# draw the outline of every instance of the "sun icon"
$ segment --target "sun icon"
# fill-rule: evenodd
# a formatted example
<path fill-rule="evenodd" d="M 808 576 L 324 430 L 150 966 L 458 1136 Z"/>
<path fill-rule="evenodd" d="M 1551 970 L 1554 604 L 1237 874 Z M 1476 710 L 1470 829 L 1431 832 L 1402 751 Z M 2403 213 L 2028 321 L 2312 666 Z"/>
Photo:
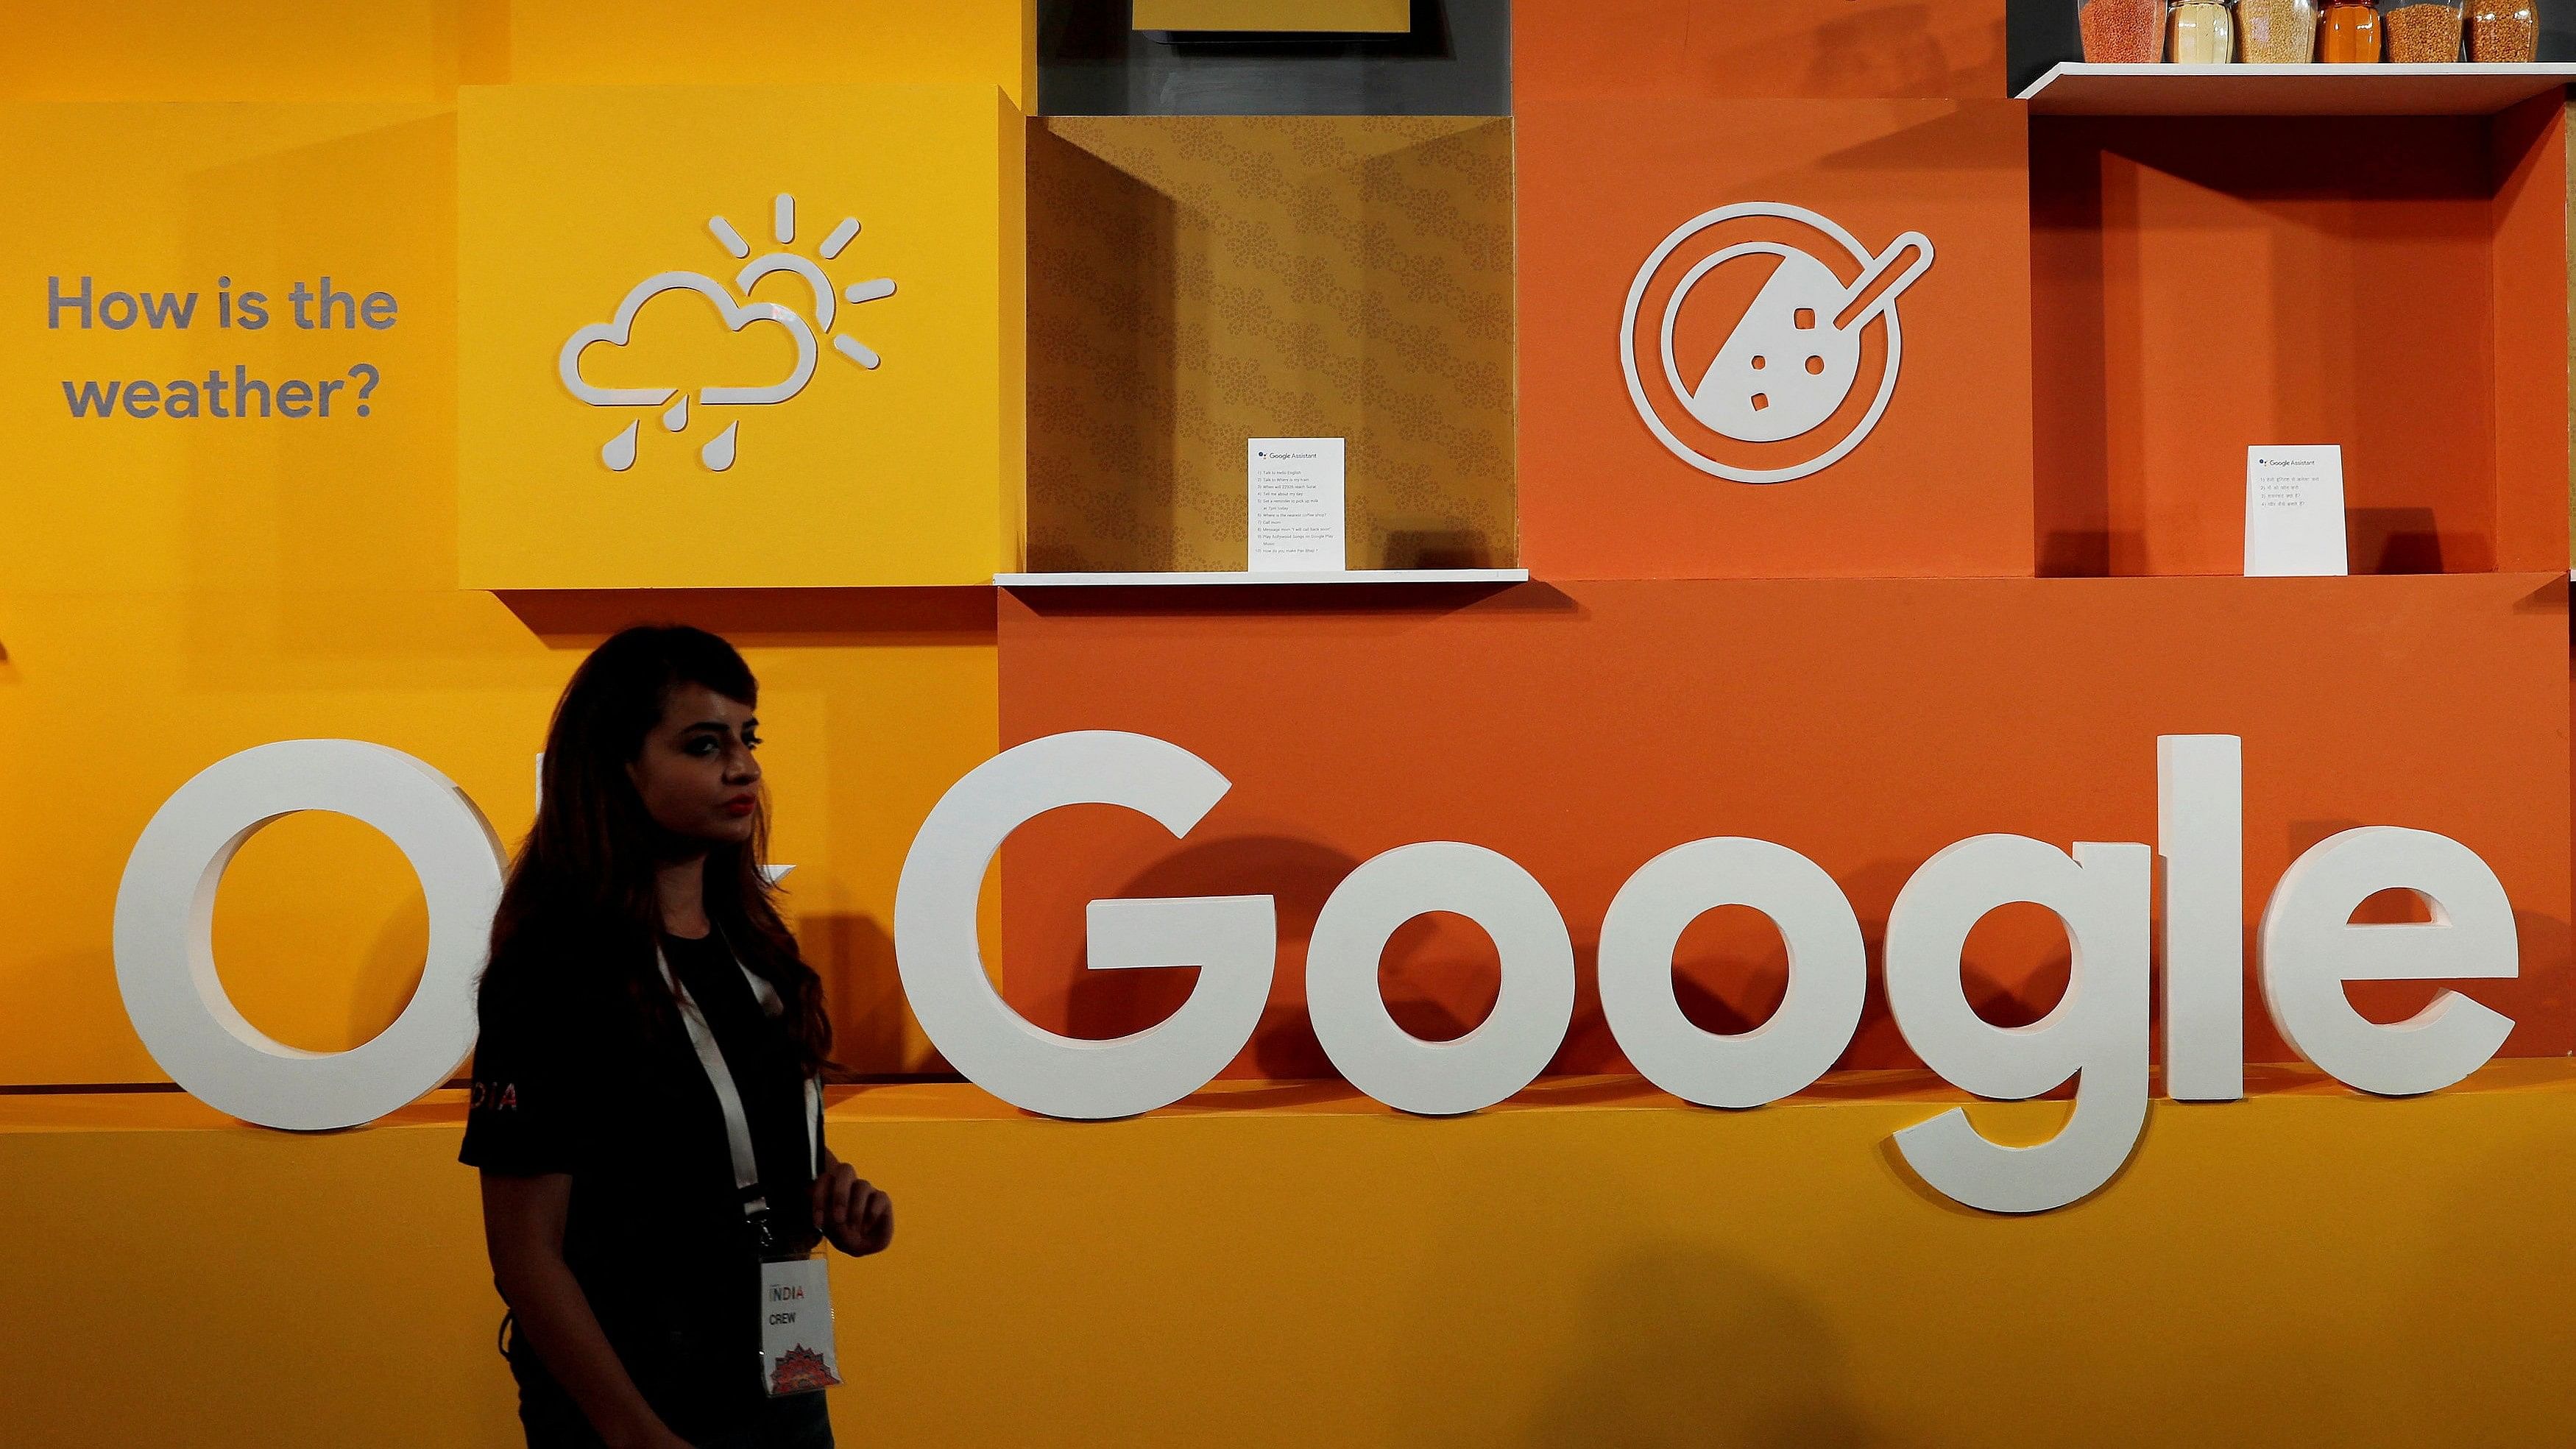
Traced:
<path fill-rule="evenodd" d="M 794 252 L 779 250 L 752 259 L 750 245 L 727 218 L 717 214 L 706 223 L 711 234 L 736 260 L 750 259 L 734 278 L 736 289 L 747 297 L 760 279 L 777 272 L 790 272 L 808 284 L 813 296 L 812 318 L 817 332 L 831 332 L 836 319 L 836 296 L 832 282 L 814 262 Z M 796 198 L 784 192 L 773 199 L 772 236 L 782 248 L 794 242 L 796 234 Z M 844 216 L 823 239 L 817 251 L 823 261 L 835 261 L 862 229 L 857 217 Z M 891 278 L 881 277 L 851 284 L 839 295 L 852 305 L 878 300 L 893 295 L 897 286 Z M 883 361 L 877 352 L 854 337 L 840 334 L 832 338 L 833 349 L 866 369 L 876 369 Z"/>

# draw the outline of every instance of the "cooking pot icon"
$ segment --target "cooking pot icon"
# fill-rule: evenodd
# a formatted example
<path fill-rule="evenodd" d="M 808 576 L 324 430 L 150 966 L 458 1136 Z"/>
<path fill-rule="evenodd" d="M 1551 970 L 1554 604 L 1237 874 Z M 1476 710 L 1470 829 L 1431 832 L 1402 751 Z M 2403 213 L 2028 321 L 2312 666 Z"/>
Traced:
<path fill-rule="evenodd" d="M 1781 203 L 1747 202 L 1706 211 L 1669 234 L 1641 266 L 1630 288 L 1622 321 L 1621 353 L 1628 389 L 1642 420 L 1670 451 L 1703 472 L 1746 483 L 1784 482 L 1810 475 L 1845 457 L 1873 429 L 1894 391 L 1903 347 L 1896 300 L 1932 265 L 1933 244 L 1919 231 L 1905 231 L 1875 254 L 1835 222 L 1809 210 Z M 1714 458 L 1683 439 L 1657 408 L 1641 374 L 1639 314 L 1654 283 L 1685 242 L 1714 226 L 1749 218 L 1771 218 L 1800 224 L 1834 241 L 1846 254 L 1844 271 L 1797 245 L 1771 240 L 1740 241 L 1701 256 L 1673 283 L 1661 309 L 1648 362 L 1658 364 L 1666 395 L 1690 421 L 1724 439 L 1751 445 L 1782 444 L 1816 433 L 1842 412 L 1863 372 L 1865 332 L 1884 318 L 1885 360 L 1874 396 L 1857 422 L 1816 436 L 1814 450 L 1802 461 L 1761 468 Z M 1693 380 L 1675 355 L 1675 330 L 1686 300 L 1707 277 L 1730 264 L 1755 265 L 1769 257 L 1773 269 L 1713 357 Z"/>

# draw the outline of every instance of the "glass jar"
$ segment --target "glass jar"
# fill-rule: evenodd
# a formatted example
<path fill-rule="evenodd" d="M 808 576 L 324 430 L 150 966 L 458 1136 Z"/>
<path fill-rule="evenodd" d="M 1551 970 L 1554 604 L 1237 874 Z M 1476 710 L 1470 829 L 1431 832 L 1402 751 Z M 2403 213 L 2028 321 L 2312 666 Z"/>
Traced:
<path fill-rule="evenodd" d="M 2087 63 L 2151 64 L 2162 60 L 2165 31 L 2165 0 L 2078 0 L 2078 16 L 2084 59 Z"/>
<path fill-rule="evenodd" d="M 2167 21 L 2166 59 L 2173 64 L 2204 65 L 2233 63 L 2235 56 L 2235 23 L 2228 0 L 2171 0 Z"/>
<path fill-rule="evenodd" d="M 2529 63 L 2535 59 L 2538 28 L 2535 4 L 2530 0 L 2469 0 L 2467 36 L 2468 58 L 2475 63 Z"/>
<path fill-rule="evenodd" d="M 2387 62 L 2405 64 L 2446 64 L 2458 61 L 2461 46 L 2462 10 L 2460 0 L 2381 0 L 2381 22 Z"/>
<path fill-rule="evenodd" d="M 2318 28 L 2317 0 L 2237 0 L 2236 25 L 2241 44 L 2241 59 L 2248 64 L 2307 64 L 2314 59 Z"/>
<path fill-rule="evenodd" d="M 2328 0 L 2321 14 L 2317 54 L 2320 61 L 2327 63 L 2377 63 L 2381 58 L 2380 16 L 2373 0 Z"/>

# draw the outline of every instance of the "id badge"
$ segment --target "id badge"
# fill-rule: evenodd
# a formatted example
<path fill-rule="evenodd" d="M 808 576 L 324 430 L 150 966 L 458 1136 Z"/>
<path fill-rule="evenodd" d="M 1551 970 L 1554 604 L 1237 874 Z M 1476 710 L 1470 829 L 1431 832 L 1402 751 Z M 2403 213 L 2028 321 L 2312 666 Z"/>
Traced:
<path fill-rule="evenodd" d="M 818 1255 L 762 1262 L 760 1303 L 762 1316 L 761 1367 L 765 1392 L 774 1397 L 818 1391 L 839 1385 L 827 1259 Z"/>

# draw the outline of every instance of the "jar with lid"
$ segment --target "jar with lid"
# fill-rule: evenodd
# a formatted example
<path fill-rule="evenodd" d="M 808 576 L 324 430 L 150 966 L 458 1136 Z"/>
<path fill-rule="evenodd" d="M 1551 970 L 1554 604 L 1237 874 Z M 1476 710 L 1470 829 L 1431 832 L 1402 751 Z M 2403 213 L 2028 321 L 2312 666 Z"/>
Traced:
<path fill-rule="evenodd" d="M 2535 59 L 2538 29 L 2535 0 L 2470 0 L 2468 11 L 2468 58 L 2475 63 L 2529 63 Z"/>
<path fill-rule="evenodd" d="M 2151 64 L 2163 60 L 2166 0 L 2076 0 L 2084 60 L 2089 63 Z"/>
<path fill-rule="evenodd" d="M 2402 64 L 2451 64 L 2459 59 L 2462 30 L 2462 0 L 2381 0 L 2381 22 L 2387 62 Z"/>
<path fill-rule="evenodd" d="M 2255 64 L 2307 64 L 2314 59 L 2318 29 L 2317 0 L 2238 0 L 2235 17 L 2243 62 Z"/>
<path fill-rule="evenodd" d="M 2235 57 L 2235 27 L 2230 0 L 2171 0 L 2167 18 L 2166 59 L 2171 63 L 2185 65 L 2232 64 Z"/>
<path fill-rule="evenodd" d="M 2317 58 L 2324 63 L 2377 63 L 2381 58 L 2381 18 L 2374 0 L 2328 0 L 2321 14 Z"/>

